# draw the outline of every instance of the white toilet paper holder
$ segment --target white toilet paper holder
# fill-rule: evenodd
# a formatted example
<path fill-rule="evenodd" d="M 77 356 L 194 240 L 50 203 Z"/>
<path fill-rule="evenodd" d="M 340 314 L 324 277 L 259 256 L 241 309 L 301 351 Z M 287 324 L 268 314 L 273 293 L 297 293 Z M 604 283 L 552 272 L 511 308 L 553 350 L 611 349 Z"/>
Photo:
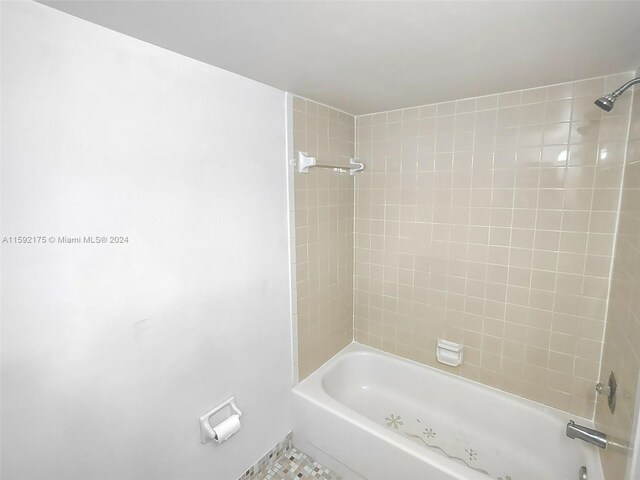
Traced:
<path fill-rule="evenodd" d="M 211 417 L 226 407 L 229 406 L 232 411 L 232 415 L 237 415 L 239 419 L 242 415 L 241 411 L 236 405 L 234 397 L 230 397 L 229 399 L 203 415 L 199 418 L 200 424 L 200 429 L 201 443 L 204 444 L 211 441 L 218 441 L 215 434 L 214 429 L 211 425 L 210 420 Z"/>

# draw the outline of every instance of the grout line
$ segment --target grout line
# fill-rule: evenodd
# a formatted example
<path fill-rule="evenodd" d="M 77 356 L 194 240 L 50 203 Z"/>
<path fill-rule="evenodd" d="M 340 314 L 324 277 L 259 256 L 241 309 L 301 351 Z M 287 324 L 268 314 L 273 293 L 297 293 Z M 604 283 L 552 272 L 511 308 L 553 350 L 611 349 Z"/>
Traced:
<path fill-rule="evenodd" d="M 291 345 L 292 385 L 295 386 L 298 382 L 299 378 L 298 371 L 298 350 L 297 305 L 297 264 L 293 260 L 296 254 L 295 211 L 295 199 L 294 168 L 292 160 L 294 154 L 293 149 L 293 96 L 289 93 L 285 93 L 285 128 L 287 192 L 288 235 L 289 247 L 289 279 L 290 301 L 291 335 Z"/>
<path fill-rule="evenodd" d="M 291 92 L 286 92 L 294 96 L 306 100 L 304 101 L 309 101 L 325 107 L 336 111 L 350 116 L 355 118 L 358 117 L 354 114 L 348 112 L 339 108 L 307 97 Z"/>
<path fill-rule="evenodd" d="M 568 81 L 534 87 L 506 91 L 483 95 L 460 98 L 453 99 L 439 102 L 416 105 L 388 110 L 385 110 L 361 114 L 352 115 L 359 117 L 367 116 L 409 109 L 440 105 L 450 103 L 454 103 L 491 97 L 496 96 L 512 94 L 520 92 L 532 91 L 537 89 L 555 87 L 572 84 L 579 82 L 594 80 L 620 75 L 628 74 L 631 71 L 624 71 L 610 74 L 584 78 L 580 78 Z M 521 103 L 513 106 L 519 106 L 540 103 L 546 103 L 551 100 L 546 99 L 542 102 Z M 501 107 L 497 104 L 495 108 L 481 109 L 474 111 L 482 111 L 508 107 Z M 442 115 L 437 114 L 433 117 L 438 117 Z M 562 99 L 556 99 L 551 101 L 564 100 Z M 456 114 L 457 112 L 452 113 Z"/>
<path fill-rule="evenodd" d="M 353 177 L 353 219 L 352 242 L 352 323 L 352 341 L 355 341 L 356 337 L 356 267 L 357 263 L 356 258 L 356 237 L 357 233 L 356 229 L 357 221 L 357 216 L 358 194 L 359 190 L 357 187 L 358 184 L 356 174 Z M 353 152 L 356 159 L 360 158 L 359 144 L 358 139 L 358 120 L 355 115 L 354 118 Z"/>

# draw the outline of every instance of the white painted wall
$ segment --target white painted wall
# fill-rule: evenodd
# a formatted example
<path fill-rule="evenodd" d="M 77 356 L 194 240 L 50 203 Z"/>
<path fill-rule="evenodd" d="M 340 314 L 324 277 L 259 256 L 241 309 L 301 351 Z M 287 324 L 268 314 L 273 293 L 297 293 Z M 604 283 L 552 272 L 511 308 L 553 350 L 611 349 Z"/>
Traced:
<path fill-rule="evenodd" d="M 1 474 L 3 480 L 234 479 L 287 433 L 291 364 L 288 278 L 285 113 L 284 92 L 98 27 L 34 2 L 2 3 L 2 235 L 128 235 L 127 245 L 2 245 L 2 433 Z M 242 431 L 221 447 L 200 444 L 197 417 L 234 393 L 244 413 Z"/>

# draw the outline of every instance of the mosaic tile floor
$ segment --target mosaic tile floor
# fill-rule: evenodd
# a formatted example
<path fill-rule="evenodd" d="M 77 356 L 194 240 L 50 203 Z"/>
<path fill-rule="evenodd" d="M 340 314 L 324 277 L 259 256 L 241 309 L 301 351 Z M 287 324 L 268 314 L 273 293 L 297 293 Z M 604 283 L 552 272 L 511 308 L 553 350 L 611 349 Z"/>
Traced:
<path fill-rule="evenodd" d="M 295 447 L 291 447 L 290 449 L 280 456 L 264 475 L 258 475 L 257 480 L 303 480 L 307 479 L 316 480 L 342 480 L 342 477 L 338 476 L 318 463 Z"/>

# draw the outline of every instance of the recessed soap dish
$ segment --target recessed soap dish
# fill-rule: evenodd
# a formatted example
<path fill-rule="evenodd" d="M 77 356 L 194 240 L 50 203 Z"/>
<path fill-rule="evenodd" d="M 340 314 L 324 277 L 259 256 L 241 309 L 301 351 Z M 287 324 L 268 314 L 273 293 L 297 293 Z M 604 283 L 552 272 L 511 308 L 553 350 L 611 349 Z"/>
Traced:
<path fill-rule="evenodd" d="M 446 340 L 438 339 L 436 355 L 437 361 L 446 365 L 456 367 L 462 365 L 463 361 L 463 345 Z"/>

